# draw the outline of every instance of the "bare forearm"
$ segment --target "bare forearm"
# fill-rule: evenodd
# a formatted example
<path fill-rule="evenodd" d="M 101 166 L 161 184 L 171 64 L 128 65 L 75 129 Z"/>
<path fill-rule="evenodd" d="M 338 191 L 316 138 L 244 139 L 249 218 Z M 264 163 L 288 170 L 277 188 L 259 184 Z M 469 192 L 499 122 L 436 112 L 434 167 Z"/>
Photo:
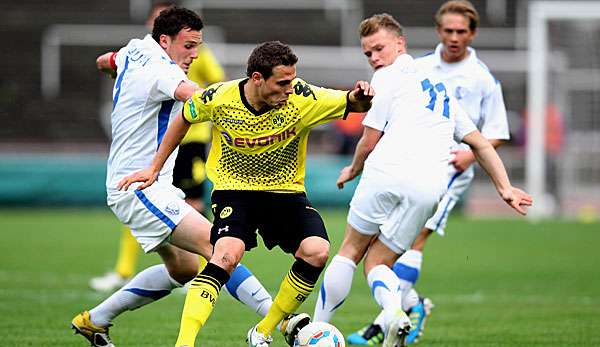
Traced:
<path fill-rule="evenodd" d="M 369 155 L 373 149 L 372 147 L 368 145 L 366 140 L 363 136 L 357 144 L 357 146 L 353 158 L 351 165 L 351 171 L 354 177 L 360 174 L 364 167 L 364 163 Z"/>
<path fill-rule="evenodd" d="M 498 192 L 503 192 L 510 188 L 511 186 L 506 170 L 500 158 L 491 144 L 478 149 L 474 149 L 473 152 L 477 161 L 490 177 Z"/>
<path fill-rule="evenodd" d="M 154 158 L 151 165 L 154 172 L 159 172 L 168 158 L 178 145 L 186 134 L 190 126 L 190 124 L 183 120 L 182 116 L 177 116 L 174 120 L 170 126 L 169 126 Z"/>

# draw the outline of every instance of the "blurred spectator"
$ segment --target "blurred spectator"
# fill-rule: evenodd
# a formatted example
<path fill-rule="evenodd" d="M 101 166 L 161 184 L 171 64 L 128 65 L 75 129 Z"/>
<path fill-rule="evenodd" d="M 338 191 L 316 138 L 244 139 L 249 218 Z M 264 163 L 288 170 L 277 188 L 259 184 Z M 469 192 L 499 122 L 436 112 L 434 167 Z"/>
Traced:
<path fill-rule="evenodd" d="M 336 153 L 343 155 L 350 155 L 354 153 L 354 149 L 363 132 L 363 128 L 362 121 L 366 113 L 350 113 L 345 120 L 339 120 L 335 121 L 334 126 L 339 138 L 339 144 Z"/>

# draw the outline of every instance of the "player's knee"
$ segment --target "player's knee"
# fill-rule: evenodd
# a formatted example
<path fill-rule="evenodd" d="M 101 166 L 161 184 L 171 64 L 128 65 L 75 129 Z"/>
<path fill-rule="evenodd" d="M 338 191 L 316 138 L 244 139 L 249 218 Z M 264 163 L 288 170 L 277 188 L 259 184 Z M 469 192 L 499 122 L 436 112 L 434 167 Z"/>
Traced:
<path fill-rule="evenodd" d="M 218 240 L 215 246 L 213 255 L 210 260 L 210 262 L 224 269 L 229 273 L 232 272 L 241 260 L 245 249 L 245 245 L 243 241 L 239 239 L 231 237 L 226 237 Z"/>
<path fill-rule="evenodd" d="M 302 259 L 308 263 L 316 267 L 324 267 L 327 262 L 329 255 L 329 242 L 323 238 L 317 237 L 310 237 L 304 240 L 303 240 L 295 256 Z"/>

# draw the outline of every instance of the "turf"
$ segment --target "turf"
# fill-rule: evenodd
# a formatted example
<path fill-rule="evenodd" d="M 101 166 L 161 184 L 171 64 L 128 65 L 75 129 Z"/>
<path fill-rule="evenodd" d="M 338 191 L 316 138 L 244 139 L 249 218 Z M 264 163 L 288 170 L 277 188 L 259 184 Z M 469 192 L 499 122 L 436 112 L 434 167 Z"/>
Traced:
<path fill-rule="evenodd" d="M 475 221 L 455 218 L 448 225 L 449 234 L 446 238 L 435 237 L 428 243 L 422 276 L 417 289 L 434 300 L 435 308 L 419 346 L 600 346 L 600 241 L 600 225 L 569 222 L 548 222 L 532 225 L 524 221 L 502 220 Z M 113 264 L 120 227 L 108 210 L 62 210 L 14 209 L 0 211 L 0 346 L 87 346 L 82 337 L 70 335 L 69 322 L 75 314 L 100 302 L 104 296 L 87 288 L 88 279 L 109 269 Z M 140 310 L 126 313 L 117 319 L 111 333 L 116 346 L 172 346 L 176 337 L 184 295 L 175 294 Z M 258 320 L 256 315 L 225 294 L 219 300 L 214 313 L 200 335 L 197 345 L 203 347 L 244 346 L 245 332 Z M 352 293 L 332 321 L 346 335 L 360 327 L 376 314 L 377 310 L 361 272 L 357 272 Z M 250 267 L 272 293 L 276 292 L 280 280 L 291 263 L 291 258 L 276 250 L 268 252 L 262 246 L 245 256 L 244 263 Z M 333 253 L 340 241 L 345 221 L 345 211 L 324 209 L 323 214 L 333 242 Z M 141 256 L 140 268 L 159 261 L 155 255 Z M 315 294 L 300 308 L 312 314 Z M 285 346 L 282 338 L 276 335 L 273 347 Z"/>

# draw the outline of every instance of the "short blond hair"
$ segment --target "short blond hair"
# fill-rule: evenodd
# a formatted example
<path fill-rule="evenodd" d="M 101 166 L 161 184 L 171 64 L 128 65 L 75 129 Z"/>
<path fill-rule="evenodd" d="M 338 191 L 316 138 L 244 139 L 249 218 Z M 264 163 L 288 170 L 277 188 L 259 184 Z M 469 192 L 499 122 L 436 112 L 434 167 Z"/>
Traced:
<path fill-rule="evenodd" d="M 376 14 L 362 21 L 359 26 L 359 34 L 361 38 L 369 36 L 375 33 L 381 29 L 385 29 L 399 36 L 403 36 L 403 28 L 401 24 L 397 21 L 390 14 L 384 13 Z"/>
<path fill-rule="evenodd" d="M 479 27 L 480 19 L 479 15 L 472 3 L 467 0 L 451 0 L 444 3 L 438 10 L 435 16 L 435 21 L 437 26 L 440 27 L 443 15 L 450 13 L 459 14 L 465 16 L 469 21 L 469 29 L 473 31 Z"/>

